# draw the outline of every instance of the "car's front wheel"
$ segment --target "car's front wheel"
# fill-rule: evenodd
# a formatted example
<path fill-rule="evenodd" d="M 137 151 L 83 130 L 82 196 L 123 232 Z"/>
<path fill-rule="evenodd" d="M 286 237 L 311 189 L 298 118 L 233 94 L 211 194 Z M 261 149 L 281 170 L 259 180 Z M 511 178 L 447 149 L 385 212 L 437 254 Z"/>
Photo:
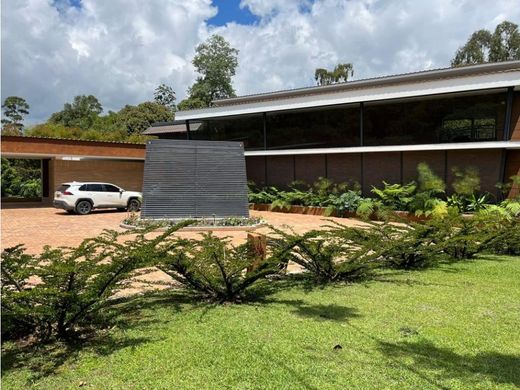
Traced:
<path fill-rule="evenodd" d="M 140 209 L 141 205 L 141 202 L 137 199 L 131 199 L 128 204 L 127 209 L 127 211 L 132 212 L 136 212 Z"/>
<path fill-rule="evenodd" d="M 78 202 L 75 209 L 76 213 L 81 215 L 85 215 L 90 213 L 92 209 L 92 204 L 88 201 L 85 200 Z"/>

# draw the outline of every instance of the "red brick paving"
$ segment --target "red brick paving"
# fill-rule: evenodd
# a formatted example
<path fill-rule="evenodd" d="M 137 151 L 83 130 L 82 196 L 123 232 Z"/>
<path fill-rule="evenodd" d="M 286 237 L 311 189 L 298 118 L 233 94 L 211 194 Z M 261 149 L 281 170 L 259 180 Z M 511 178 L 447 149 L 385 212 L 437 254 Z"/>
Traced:
<path fill-rule="evenodd" d="M 83 239 L 97 236 L 105 229 L 123 230 L 118 226 L 128 213 L 108 210 L 96 211 L 86 216 L 70 215 L 59 209 L 43 208 L 17 208 L 1 210 L 1 249 L 23 243 L 29 253 L 39 253 L 45 245 L 55 246 L 74 246 L 79 244 Z M 336 221 L 346 225 L 359 225 L 363 223 L 354 219 L 332 218 L 326 218 L 319 216 L 279 213 L 256 211 L 251 211 L 251 216 L 263 217 L 267 223 L 277 227 L 288 226 L 300 233 L 316 228 L 327 223 L 326 219 Z M 246 231 L 226 231 L 214 233 L 220 237 L 229 236 L 234 244 L 244 243 L 247 235 Z M 164 282 L 170 280 L 165 274 L 157 270 L 143 278 L 152 283 L 156 281 Z M 132 286 L 127 292 L 141 291 L 145 286 L 140 283 Z M 199 232 L 181 232 L 182 237 L 199 237 Z M 258 232 L 267 234 L 268 228 L 259 228 Z"/>

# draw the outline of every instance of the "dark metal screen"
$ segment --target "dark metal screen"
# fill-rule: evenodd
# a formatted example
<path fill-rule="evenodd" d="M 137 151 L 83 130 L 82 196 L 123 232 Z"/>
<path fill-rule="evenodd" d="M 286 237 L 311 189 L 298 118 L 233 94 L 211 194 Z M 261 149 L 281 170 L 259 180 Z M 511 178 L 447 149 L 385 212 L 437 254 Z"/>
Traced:
<path fill-rule="evenodd" d="M 162 218 L 170 219 L 212 217 L 218 218 L 236 216 L 248 217 L 247 182 L 243 144 L 238 142 L 192 141 L 160 139 L 149 141 L 147 145 L 144 171 L 142 217 L 155 219 Z"/>

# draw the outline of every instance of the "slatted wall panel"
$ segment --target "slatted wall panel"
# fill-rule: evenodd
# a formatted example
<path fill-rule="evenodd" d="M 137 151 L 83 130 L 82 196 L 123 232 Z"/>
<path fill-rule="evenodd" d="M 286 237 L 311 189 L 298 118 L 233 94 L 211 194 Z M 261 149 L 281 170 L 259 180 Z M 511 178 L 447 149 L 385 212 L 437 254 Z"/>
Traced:
<path fill-rule="evenodd" d="M 247 197 L 246 171 L 243 144 L 238 142 L 192 141 L 160 139 L 149 141 L 147 145 L 144 172 L 142 218 L 167 218 L 172 219 L 196 217 L 214 217 L 249 216 Z"/>

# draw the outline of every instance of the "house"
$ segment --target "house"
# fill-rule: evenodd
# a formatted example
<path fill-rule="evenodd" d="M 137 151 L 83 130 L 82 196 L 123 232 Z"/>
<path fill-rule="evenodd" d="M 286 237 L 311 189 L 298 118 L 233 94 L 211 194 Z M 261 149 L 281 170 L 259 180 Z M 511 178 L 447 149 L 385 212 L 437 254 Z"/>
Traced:
<path fill-rule="evenodd" d="M 426 71 L 365 79 L 330 85 L 287 90 L 216 100 L 211 108 L 176 112 L 176 121 L 169 123 L 158 123 L 146 130 L 147 134 L 169 139 L 213 140 L 239 141 L 244 143 L 248 179 L 261 186 L 270 185 L 284 186 L 297 179 L 310 183 L 322 176 L 338 182 L 355 181 L 360 183 L 365 194 L 374 186 L 380 186 L 382 182 L 405 183 L 415 178 L 417 165 L 424 161 L 449 184 L 454 178 L 453 170 L 471 166 L 479 169 L 482 190 L 497 193 L 495 185 L 520 172 L 520 60 Z"/>

